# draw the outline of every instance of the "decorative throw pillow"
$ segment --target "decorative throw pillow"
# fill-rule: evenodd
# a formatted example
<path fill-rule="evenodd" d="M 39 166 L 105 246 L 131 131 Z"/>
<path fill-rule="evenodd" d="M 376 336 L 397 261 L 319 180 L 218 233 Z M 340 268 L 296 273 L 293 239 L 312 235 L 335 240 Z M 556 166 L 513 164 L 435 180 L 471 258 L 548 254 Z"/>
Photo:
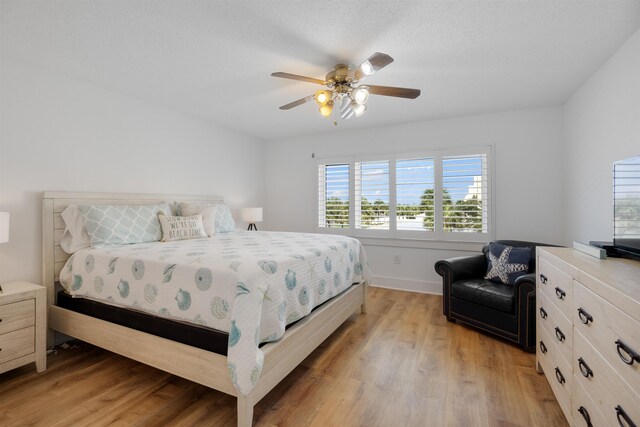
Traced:
<path fill-rule="evenodd" d="M 182 202 L 179 205 L 179 216 L 191 216 L 200 214 L 202 218 L 203 227 L 208 237 L 210 237 L 215 234 L 215 225 L 214 220 L 216 212 L 216 205 L 209 205 L 193 204 Z"/>
<path fill-rule="evenodd" d="M 69 205 L 62 211 L 61 216 L 65 225 L 65 229 L 60 241 L 60 245 L 65 252 L 72 254 L 82 249 L 91 247 L 91 241 L 85 227 L 85 218 L 76 205 Z"/>
<path fill-rule="evenodd" d="M 91 247 L 97 247 L 111 245 L 119 245 L 159 241 L 162 237 L 162 232 L 158 218 L 159 213 L 170 215 L 172 210 L 168 204 L 135 205 L 79 205 L 78 208 L 85 218 L 85 228 L 91 242 Z"/>
<path fill-rule="evenodd" d="M 214 220 L 214 224 L 216 233 L 223 233 L 235 231 L 235 223 L 230 209 L 226 204 L 221 203 L 217 205 Z"/>
<path fill-rule="evenodd" d="M 486 254 L 488 261 L 488 270 L 485 279 L 501 283 L 512 285 L 515 283 L 516 279 L 528 273 L 531 251 L 531 247 L 518 247 L 508 246 L 496 243 L 490 243 Z"/>
<path fill-rule="evenodd" d="M 170 241 L 191 239 L 208 237 L 203 227 L 202 219 L 202 215 L 184 216 L 168 216 L 161 214 L 157 215 L 162 228 L 162 241 L 165 242 Z"/>

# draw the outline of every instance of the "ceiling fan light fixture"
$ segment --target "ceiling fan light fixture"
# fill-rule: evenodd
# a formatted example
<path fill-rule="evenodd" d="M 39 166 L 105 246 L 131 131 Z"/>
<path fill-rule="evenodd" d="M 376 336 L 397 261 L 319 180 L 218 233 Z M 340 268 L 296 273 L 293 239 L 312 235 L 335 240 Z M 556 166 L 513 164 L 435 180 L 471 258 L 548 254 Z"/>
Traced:
<path fill-rule="evenodd" d="M 325 117 L 329 117 L 331 114 L 333 110 L 333 101 L 329 101 L 325 103 L 326 104 L 320 106 L 319 110 L 321 115 Z"/>
<path fill-rule="evenodd" d="M 331 92 L 326 90 L 318 90 L 316 93 L 315 98 L 319 105 L 322 106 L 326 105 L 331 99 Z"/>
<path fill-rule="evenodd" d="M 366 105 L 358 103 L 354 101 L 351 105 L 351 109 L 357 118 L 363 115 L 366 110 Z"/>
<path fill-rule="evenodd" d="M 374 72 L 373 66 L 372 65 L 369 60 L 365 60 L 360 66 L 360 70 L 362 73 L 363 74 L 367 76 L 373 74 Z"/>
<path fill-rule="evenodd" d="M 367 101 L 369 96 L 369 91 L 367 86 L 359 86 L 352 91 L 351 96 L 351 97 L 355 103 L 364 105 Z"/>

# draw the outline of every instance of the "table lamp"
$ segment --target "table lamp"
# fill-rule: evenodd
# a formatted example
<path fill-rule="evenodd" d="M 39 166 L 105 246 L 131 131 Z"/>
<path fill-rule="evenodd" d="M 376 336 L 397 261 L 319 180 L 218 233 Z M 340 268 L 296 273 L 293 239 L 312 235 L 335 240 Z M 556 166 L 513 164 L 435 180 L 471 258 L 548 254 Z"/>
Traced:
<path fill-rule="evenodd" d="M 0 244 L 5 243 L 9 241 L 9 226 L 10 214 L 7 212 L 0 212 Z M 2 288 L 0 284 L 0 293 L 2 292 Z"/>
<path fill-rule="evenodd" d="M 257 231 L 256 222 L 261 222 L 263 217 L 263 207 L 256 207 L 254 208 L 243 208 L 241 214 L 241 219 L 246 222 L 249 223 L 248 230 L 253 230 Z"/>

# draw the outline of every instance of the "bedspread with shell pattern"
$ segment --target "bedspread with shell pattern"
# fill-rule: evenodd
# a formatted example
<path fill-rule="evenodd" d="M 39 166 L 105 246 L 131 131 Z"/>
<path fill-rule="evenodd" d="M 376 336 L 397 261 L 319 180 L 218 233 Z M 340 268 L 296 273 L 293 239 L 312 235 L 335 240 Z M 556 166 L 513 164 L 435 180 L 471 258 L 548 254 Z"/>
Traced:
<path fill-rule="evenodd" d="M 209 238 L 84 249 L 72 255 L 59 275 L 64 288 L 74 297 L 81 297 L 228 332 L 228 369 L 232 380 L 241 394 L 247 394 L 260 378 L 264 357 L 258 344 L 279 339 L 284 334 L 285 326 L 309 314 L 313 308 L 344 291 L 354 283 L 369 280 L 370 275 L 365 253 L 359 241 L 345 236 L 278 232 L 236 232 L 217 234 Z"/>

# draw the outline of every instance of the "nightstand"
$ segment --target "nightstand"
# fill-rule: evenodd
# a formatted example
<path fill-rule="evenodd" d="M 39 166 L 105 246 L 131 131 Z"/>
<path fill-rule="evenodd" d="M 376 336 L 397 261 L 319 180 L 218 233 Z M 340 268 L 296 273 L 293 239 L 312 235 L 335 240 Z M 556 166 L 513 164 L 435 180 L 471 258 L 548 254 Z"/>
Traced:
<path fill-rule="evenodd" d="M 37 372 L 43 372 L 46 368 L 46 289 L 41 286 L 25 282 L 11 282 L 2 284 L 3 291 L 0 295 L 0 373 L 19 367 L 32 362 L 36 363 Z"/>

